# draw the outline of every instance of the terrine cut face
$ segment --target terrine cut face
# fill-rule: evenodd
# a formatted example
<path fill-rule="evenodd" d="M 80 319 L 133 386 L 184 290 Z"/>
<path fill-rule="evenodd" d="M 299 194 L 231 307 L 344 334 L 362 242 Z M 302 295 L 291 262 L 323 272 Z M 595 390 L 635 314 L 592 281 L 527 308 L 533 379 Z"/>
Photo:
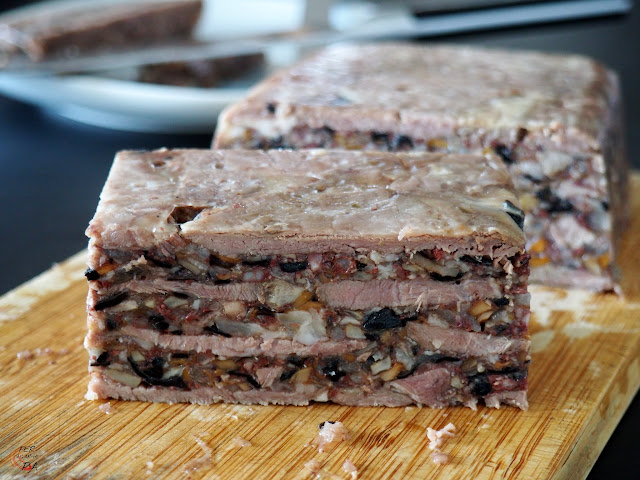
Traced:
<path fill-rule="evenodd" d="M 505 51 L 451 46 L 428 47 L 405 44 L 333 45 L 288 70 L 281 71 L 257 86 L 247 98 L 228 108 L 220 117 L 214 143 L 214 148 L 334 148 L 397 151 L 407 150 L 495 155 L 507 165 L 527 216 L 525 224 L 534 282 L 560 286 L 578 286 L 596 290 L 609 290 L 618 288 L 613 262 L 626 217 L 627 167 L 624 152 L 619 85 L 615 75 L 596 62 L 580 56 Z"/>
<path fill-rule="evenodd" d="M 349 405 L 424 406 L 513 404 L 526 409 L 529 338 L 528 256 L 522 229 L 524 217 L 509 175 L 500 160 L 483 156 L 326 150 L 168 150 L 118 153 L 87 233 L 90 238 L 87 277 L 89 283 L 87 348 L 90 354 L 90 397 L 153 401 L 207 403 L 219 402 L 297 404 L 329 401 Z"/>
<path fill-rule="evenodd" d="M 0 51 L 14 54 L 19 52 L 25 54 L 32 60 L 37 61 L 59 57 L 72 57 L 90 52 L 105 51 L 154 42 L 165 42 L 169 39 L 177 37 L 185 38 L 189 37 L 199 17 L 202 6 L 202 0 L 137 0 L 133 2 L 125 0 L 93 0 L 89 2 L 51 2 L 51 5 L 39 5 L 37 9 L 25 9 L 15 12 L 10 12 L 0 17 Z"/>

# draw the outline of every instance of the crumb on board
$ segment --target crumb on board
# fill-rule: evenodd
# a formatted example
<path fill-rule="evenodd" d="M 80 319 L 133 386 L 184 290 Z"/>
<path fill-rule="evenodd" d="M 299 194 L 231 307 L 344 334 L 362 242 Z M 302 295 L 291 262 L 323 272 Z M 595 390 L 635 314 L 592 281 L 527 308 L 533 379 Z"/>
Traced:
<path fill-rule="evenodd" d="M 441 429 L 437 430 L 430 427 L 427 428 L 427 438 L 430 440 L 429 447 L 433 452 L 430 457 L 435 464 L 442 465 L 447 463 L 451 460 L 449 455 L 441 451 L 441 448 L 448 438 L 455 437 L 456 428 L 454 424 L 450 423 Z"/>
<path fill-rule="evenodd" d="M 448 463 L 450 459 L 449 455 L 445 453 L 441 452 L 432 452 L 431 454 L 431 458 L 434 463 L 439 465 L 443 465 Z"/>
<path fill-rule="evenodd" d="M 241 448 L 248 447 L 252 445 L 251 442 L 241 437 L 234 437 L 231 441 L 229 448 Z"/>
<path fill-rule="evenodd" d="M 69 353 L 69 349 L 64 348 L 58 351 L 48 347 L 44 348 L 36 348 L 33 352 L 29 350 L 20 351 L 16 353 L 16 358 L 23 360 L 27 360 L 32 359 L 36 356 L 40 357 L 43 356 L 55 357 L 66 355 Z M 55 364 L 55 360 L 51 360 L 47 363 L 51 364 Z"/>
<path fill-rule="evenodd" d="M 345 480 L 340 476 L 323 470 L 320 462 L 316 460 L 310 460 L 303 465 L 312 475 L 314 479 L 319 480 Z"/>
<path fill-rule="evenodd" d="M 212 453 L 212 449 L 200 438 L 194 435 L 193 437 L 195 441 L 202 450 L 203 456 L 191 460 L 184 466 L 184 471 L 187 475 L 195 471 L 208 464 L 213 463 Z"/>
<path fill-rule="evenodd" d="M 346 473 L 350 474 L 352 480 L 357 480 L 358 476 L 358 471 L 356 466 L 348 459 L 347 458 L 343 464 L 342 468 Z"/>
<path fill-rule="evenodd" d="M 349 432 L 340 421 L 324 421 L 319 426 L 319 433 L 313 440 L 311 444 L 318 449 L 319 452 L 323 452 L 334 447 L 340 443 L 349 440 L 350 436 Z"/>
<path fill-rule="evenodd" d="M 152 461 L 147 461 L 146 464 L 147 469 L 146 470 L 146 475 L 151 475 L 153 474 L 154 462 Z"/>
<path fill-rule="evenodd" d="M 98 408 L 100 411 L 108 415 L 116 412 L 116 411 L 112 406 L 110 402 L 108 402 L 100 405 Z"/>

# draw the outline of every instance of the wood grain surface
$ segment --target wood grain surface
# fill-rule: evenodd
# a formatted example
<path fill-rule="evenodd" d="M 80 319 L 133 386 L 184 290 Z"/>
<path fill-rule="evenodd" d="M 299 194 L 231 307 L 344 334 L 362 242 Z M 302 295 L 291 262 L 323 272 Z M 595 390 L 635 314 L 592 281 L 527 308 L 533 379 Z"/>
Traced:
<path fill-rule="evenodd" d="M 514 408 L 480 409 L 358 408 L 319 404 L 306 407 L 272 407 L 225 405 L 199 406 L 85 400 L 88 357 L 82 345 L 85 329 L 85 306 L 84 251 L 0 298 L 0 479 L 28 478 L 111 479 L 177 478 L 240 479 L 349 479 L 341 467 L 347 458 L 359 469 L 359 479 L 584 479 L 640 385 L 640 257 L 637 245 L 640 234 L 640 175 L 633 176 L 633 221 L 624 241 L 620 262 L 623 268 L 625 300 L 615 296 L 532 286 L 532 364 L 530 372 L 530 408 L 526 413 Z M 320 421 L 341 420 L 352 433 L 350 440 L 323 454 L 309 444 L 317 433 Z M 426 427 L 442 427 L 452 421 L 459 431 L 442 449 L 451 456 L 450 464 L 439 466 L 431 462 Z M 304 464 L 315 459 L 322 470 L 312 474 Z M 250 441 L 252 446 L 238 447 L 237 437 Z"/>

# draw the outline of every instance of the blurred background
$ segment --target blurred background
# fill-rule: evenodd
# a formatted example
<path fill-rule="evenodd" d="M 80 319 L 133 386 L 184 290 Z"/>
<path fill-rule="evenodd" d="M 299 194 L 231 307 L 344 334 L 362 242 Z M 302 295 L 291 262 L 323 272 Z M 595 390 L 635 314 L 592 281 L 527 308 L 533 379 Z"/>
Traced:
<path fill-rule="evenodd" d="M 170 84 L 158 84 L 158 70 L 145 70 L 129 65 L 65 76 L 21 75 L 12 71 L 0 72 L 0 202 L 5 206 L 0 224 L 0 295 L 87 246 L 83 231 L 92 215 L 115 152 L 122 149 L 152 149 L 162 147 L 209 147 L 217 113 L 228 103 L 240 99 L 248 87 L 273 70 L 290 63 L 304 53 L 295 43 L 282 42 L 265 51 L 264 58 L 254 57 L 230 69 L 237 73 L 227 78 L 201 64 L 186 73 L 181 69 L 160 72 Z M 275 34 L 290 30 L 323 32 L 318 41 L 358 34 L 390 36 L 422 42 L 441 42 L 583 54 L 596 58 L 619 73 L 625 97 L 628 155 L 635 168 L 640 168 L 640 60 L 640 16 L 630 0 L 529 1 L 525 0 L 324 1 L 282 0 L 205 0 L 205 8 L 195 36 L 201 42 L 252 35 Z M 640 426 L 640 410 L 637 397 L 588 478 L 594 480 L 615 474 L 618 479 L 639 479 L 640 466 L 635 432 Z M 0 5 L 0 12 L 35 3 L 26 1 L 4 0 Z M 0 29 L 0 48 L 4 30 Z"/>

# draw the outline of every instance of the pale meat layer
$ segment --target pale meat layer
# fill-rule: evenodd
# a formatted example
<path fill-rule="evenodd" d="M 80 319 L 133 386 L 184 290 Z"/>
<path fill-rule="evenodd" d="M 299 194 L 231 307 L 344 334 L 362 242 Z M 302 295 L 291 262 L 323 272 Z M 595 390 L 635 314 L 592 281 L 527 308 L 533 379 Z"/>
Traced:
<path fill-rule="evenodd" d="M 572 139 L 564 138 L 563 143 L 575 142 L 581 149 L 595 145 L 607 129 L 609 104 L 618 94 L 615 75 L 590 58 L 573 55 L 555 55 L 524 51 L 510 51 L 454 46 L 421 46 L 389 43 L 332 46 L 291 68 L 275 75 L 252 91 L 248 98 L 230 108 L 221 118 L 217 145 L 234 136 L 233 126 L 248 126 L 266 135 L 285 132 L 298 123 L 315 128 L 329 127 L 340 132 L 355 130 L 392 131 L 421 138 L 426 127 L 434 137 L 448 137 L 461 128 L 546 130 L 545 136 L 571 134 Z M 276 110 L 272 113 L 264 108 L 270 103 Z"/>
<path fill-rule="evenodd" d="M 118 249 L 147 248 L 166 242 L 191 241 L 222 253 L 255 252 L 310 251 L 320 244 L 327 250 L 338 251 L 348 248 L 380 248 L 387 245 L 417 250 L 441 241 L 453 249 L 500 249 L 500 254 L 513 255 L 522 250 L 525 236 L 505 207 L 507 201 L 517 208 L 519 204 L 508 174 L 499 160 L 470 155 L 450 155 L 419 153 L 356 152 L 317 150 L 286 151 L 210 150 L 161 150 L 153 152 L 121 151 L 116 157 L 96 213 L 86 234 L 101 247 Z"/>

